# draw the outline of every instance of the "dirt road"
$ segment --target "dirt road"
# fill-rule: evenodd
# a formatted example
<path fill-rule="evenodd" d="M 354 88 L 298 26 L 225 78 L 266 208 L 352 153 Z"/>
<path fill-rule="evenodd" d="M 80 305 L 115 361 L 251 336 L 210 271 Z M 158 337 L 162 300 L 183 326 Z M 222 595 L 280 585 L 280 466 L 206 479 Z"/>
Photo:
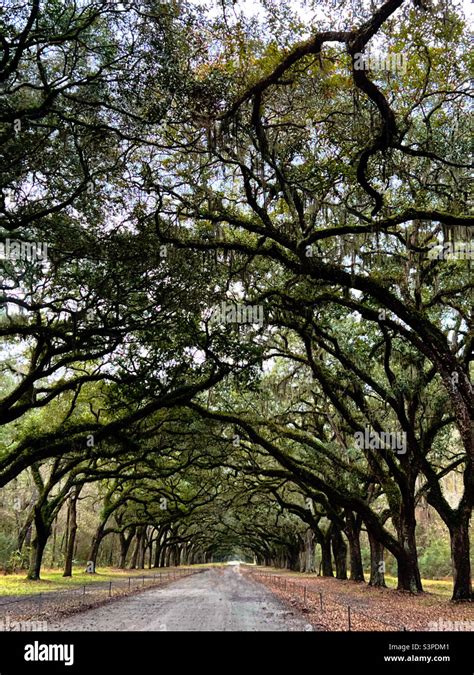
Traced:
<path fill-rule="evenodd" d="M 89 610 L 64 619 L 56 623 L 48 622 L 48 630 L 73 631 L 274 631 L 306 631 L 312 629 L 303 616 L 295 613 L 264 587 L 242 575 L 238 565 L 224 568 L 215 568 L 183 579 L 161 588 L 151 589 L 140 594 L 112 602 L 98 608 Z"/>

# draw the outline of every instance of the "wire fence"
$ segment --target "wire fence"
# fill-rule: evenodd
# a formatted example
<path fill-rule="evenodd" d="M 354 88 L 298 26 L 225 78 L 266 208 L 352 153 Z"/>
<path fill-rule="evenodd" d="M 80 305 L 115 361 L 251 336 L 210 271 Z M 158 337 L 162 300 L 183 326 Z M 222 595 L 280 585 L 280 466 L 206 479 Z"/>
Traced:
<path fill-rule="evenodd" d="M 306 613 L 319 617 L 322 623 L 334 627 L 338 630 L 351 631 L 363 631 L 374 630 L 373 625 L 383 626 L 383 630 L 394 631 L 406 631 L 411 630 L 404 625 L 391 621 L 387 621 L 352 605 L 335 600 L 331 597 L 313 589 L 302 581 L 290 579 L 283 575 L 279 575 L 268 572 L 251 570 L 249 574 L 257 580 L 271 587 L 289 592 L 295 595 L 302 610 Z"/>
<path fill-rule="evenodd" d="M 205 568 L 193 569 L 178 569 L 119 578 L 102 582 L 95 581 L 68 589 L 56 591 L 48 591 L 9 599 L 8 596 L 0 597 L 0 631 L 19 630 L 18 621 L 45 621 L 78 611 L 100 605 L 114 598 L 126 596 L 140 591 L 146 588 L 150 588 L 203 572 Z"/>

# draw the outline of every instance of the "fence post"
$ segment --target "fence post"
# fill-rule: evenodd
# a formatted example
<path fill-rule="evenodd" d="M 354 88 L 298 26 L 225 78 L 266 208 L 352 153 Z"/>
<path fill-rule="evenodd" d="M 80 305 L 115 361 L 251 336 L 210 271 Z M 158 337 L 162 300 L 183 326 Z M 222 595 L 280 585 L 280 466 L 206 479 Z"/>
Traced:
<path fill-rule="evenodd" d="M 131 577 L 129 577 L 128 580 L 128 588 L 130 592 L 131 584 Z"/>
<path fill-rule="evenodd" d="M 82 599 L 82 604 L 83 604 L 85 600 L 86 587 L 84 584 L 83 588 Z"/>
<path fill-rule="evenodd" d="M 351 629 L 351 610 L 350 606 L 347 607 L 348 611 L 348 630 L 350 633 Z"/>
<path fill-rule="evenodd" d="M 144 586 L 145 582 L 145 577 L 143 574 L 142 579 L 142 586 Z"/>
<path fill-rule="evenodd" d="M 112 581 L 110 581 L 109 584 L 109 597 L 111 597 Z"/>

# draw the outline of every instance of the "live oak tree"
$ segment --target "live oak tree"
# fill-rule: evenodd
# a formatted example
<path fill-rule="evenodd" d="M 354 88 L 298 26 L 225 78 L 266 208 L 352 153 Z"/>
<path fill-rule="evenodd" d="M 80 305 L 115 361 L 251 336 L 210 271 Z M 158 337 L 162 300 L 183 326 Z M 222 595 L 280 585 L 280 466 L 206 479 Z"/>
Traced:
<path fill-rule="evenodd" d="M 467 43 L 464 19 L 456 7 L 391 0 L 349 11 L 346 3 L 307 26 L 285 2 L 250 20 L 228 11 L 211 18 L 190 4 L 149 1 L 141 3 L 30 3 L 0 17 L 0 64 L 1 240 L 48 242 L 47 261 L 2 260 L 0 333 L 3 339 L 0 482 L 3 486 L 30 469 L 39 489 L 37 542 L 31 576 L 38 576 L 40 551 L 58 505 L 75 498 L 82 480 L 73 469 L 57 483 L 42 477 L 47 468 L 88 465 L 88 481 L 109 480 L 91 556 L 95 560 L 106 532 L 121 539 L 121 565 L 133 543 L 135 564 L 144 565 L 145 552 L 159 564 L 224 556 L 237 547 L 262 561 L 297 566 L 309 528 L 325 553 L 325 571 L 332 571 L 331 544 L 339 577 L 344 577 L 347 539 L 355 578 L 362 577 L 356 542 L 364 526 L 372 549 L 371 582 L 384 583 L 376 567 L 385 546 L 398 560 L 399 588 L 420 591 L 414 507 L 425 496 L 450 530 L 455 600 L 472 598 L 469 531 L 473 494 L 471 262 L 434 258 L 434 245 L 470 241 L 473 221 L 467 203 Z M 404 455 L 373 447 L 355 447 L 354 435 L 369 425 L 378 432 L 399 431 L 407 435 Z M 215 319 L 222 304 L 263 308 L 263 323 L 238 327 Z M 403 58 L 393 70 L 359 69 L 361 56 L 377 49 Z M 443 493 L 443 476 L 463 472 L 463 493 L 454 507 Z M 177 499 L 173 516 L 158 509 L 163 492 Z M 185 461 L 172 456 L 168 447 L 178 447 Z M 272 397 L 264 392 L 271 383 L 280 391 Z M 305 497 L 314 501 L 315 513 L 306 509 Z M 136 462 L 137 474 L 122 471 Z"/>
<path fill-rule="evenodd" d="M 442 271 L 444 261 L 432 261 L 427 253 L 440 236 L 469 240 L 473 219 L 465 213 L 467 196 L 463 187 L 468 166 L 462 132 L 467 98 L 464 75 L 453 58 L 433 74 L 433 63 L 441 63 L 441 49 L 455 34 L 461 63 L 464 59 L 462 19 L 454 12 L 430 14 L 426 20 L 433 31 L 431 38 L 417 14 L 403 2 L 385 2 L 365 23 L 346 31 L 323 31 L 266 60 L 263 45 L 253 81 L 243 87 L 230 106 L 221 94 L 208 105 L 208 120 L 204 126 L 199 116 L 184 129 L 183 142 L 195 141 L 186 154 L 187 176 L 193 192 L 178 193 L 156 178 L 153 187 L 165 208 L 153 215 L 162 238 L 178 248 L 221 251 L 242 266 L 244 258 L 265 260 L 296 278 L 311 279 L 327 303 L 353 311 L 377 328 L 390 350 L 390 341 L 400 340 L 414 353 L 417 363 L 427 361 L 449 398 L 449 405 L 462 443 L 465 491 L 456 510 L 447 504 L 423 452 L 413 451 L 417 462 L 433 488 L 427 491 L 451 531 L 456 599 L 471 597 L 468 532 L 473 496 L 472 389 L 469 378 L 471 336 L 468 331 L 471 282 L 461 263 L 454 284 Z M 355 67 L 355 58 L 376 34 L 388 45 L 408 52 L 409 67 L 406 73 L 368 73 Z M 409 546 L 414 555 L 413 490 L 415 471 L 405 520 L 401 520 Z M 208 242 L 199 237 L 199 223 L 219 226 L 220 241 Z M 420 588 L 419 574 L 408 560 L 404 588 Z M 170 152 L 168 166 L 183 167 L 183 160 Z M 398 29 L 384 25 L 397 10 Z M 455 346 L 451 341 L 451 325 L 458 326 Z M 195 226 L 178 229 L 177 222 L 185 220 Z M 327 42 L 340 43 L 340 50 L 325 46 Z M 456 123 L 448 126 L 444 121 L 452 115 Z M 208 68 L 219 71 L 220 63 L 214 62 Z M 254 292 L 245 298 L 253 302 Z M 406 269 L 401 275 L 400 260 Z"/>

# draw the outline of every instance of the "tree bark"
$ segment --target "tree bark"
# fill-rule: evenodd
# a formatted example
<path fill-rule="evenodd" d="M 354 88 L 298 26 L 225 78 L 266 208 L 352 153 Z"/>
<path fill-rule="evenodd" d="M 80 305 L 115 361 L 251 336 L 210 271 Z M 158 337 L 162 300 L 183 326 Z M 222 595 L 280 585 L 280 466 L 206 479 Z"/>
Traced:
<path fill-rule="evenodd" d="M 142 535 L 141 528 L 137 528 L 135 539 L 135 545 L 133 550 L 131 559 L 130 564 L 130 569 L 134 569 L 137 568 L 137 564 L 140 547 L 140 544 Z"/>
<path fill-rule="evenodd" d="M 120 550 L 119 567 L 121 569 L 125 569 L 126 565 L 126 559 L 129 548 L 134 535 L 135 530 L 133 527 L 131 531 L 127 536 L 123 531 L 119 533 Z"/>
<path fill-rule="evenodd" d="M 368 534 L 370 549 L 370 574 L 369 585 L 376 587 L 386 587 L 385 578 L 384 547 L 368 530 Z"/>
<path fill-rule="evenodd" d="M 40 580 L 40 576 L 42 561 L 50 530 L 43 518 L 40 508 L 35 507 L 35 514 L 34 518 L 35 526 L 35 534 L 33 538 L 31 551 L 29 568 L 27 578 L 30 580 Z"/>
<path fill-rule="evenodd" d="M 340 530 L 340 529 L 333 525 L 331 538 L 336 570 L 336 578 L 338 579 L 347 580 L 347 547 Z"/>
<path fill-rule="evenodd" d="M 76 537 L 77 529 L 77 502 L 79 495 L 79 490 L 75 489 L 69 500 L 68 509 L 68 522 L 69 528 L 65 564 L 63 577 L 71 577 Z"/>
<path fill-rule="evenodd" d="M 321 554 L 320 573 L 323 577 L 334 577 L 331 553 L 331 543 L 330 536 L 324 535 L 319 542 L 321 550 Z"/>
<path fill-rule="evenodd" d="M 454 586 L 452 600 L 457 601 L 470 600 L 474 599 L 472 587 L 472 582 L 470 560 L 469 514 L 465 514 L 463 518 L 462 515 L 450 526 L 451 548 L 451 553 L 453 572 L 453 578 Z"/>
<path fill-rule="evenodd" d="M 430 482 L 430 490 L 427 496 L 428 503 L 436 510 L 448 528 L 450 535 L 451 558 L 453 574 L 453 590 L 452 601 L 474 600 L 471 574 L 469 525 L 472 513 L 472 503 L 470 483 L 472 479 L 470 467 L 467 467 L 464 473 L 465 492 L 457 508 L 453 509 L 445 499 L 440 488 L 433 475 L 428 472 L 428 478 Z"/>
<path fill-rule="evenodd" d="M 358 582 L 364 582 L 365 580 L 363 568 L 362 557 L 360 542 L 360 533 L 361 523 L 360 519 L 354 517 L 354 513 L 350 509 L 346 509 L 345 514 L 346 524 L 346 534 L 349 542 L 350 562 L 350 580 Z"/>
<path fill-rule="evenodd" d="M 402 549 L 401 555 L 397 556 L 398 580 L 397 589 L 415 593 L 423 592 L 420 572 L 419 571 L 415 532 L 416 526 L 415 512 L 414 505 L 411 501 L 407 504 L 406 498 L 402 506 L 400 517 L 397 521 L 398 539 Z"/>
<path fill-rule="evenodd" d="M 91 573 L 95 573 L 95 571 L 100 545 L 102 541 L 106 535 L 114 530 L 109 529 L 105 530 L 105 521 L 103 521 L 98 527 L 92 541 L 90 552 L 88 560 L 92 562 L 95 570 Z"/>
<path fill-rule="evenodd" d="M 54 568 L 56 564 L 56 557 L 57 535 L 58 526 L 57 522 L 57 518 L 55 518 L 52 528 L 52 533 L 53 537 L 52 538 L 51 561 L 51 567 Z"/>
<path fill-rule="evenodd" d="M 309 528 L 305 536 L 305 547 L 304 566 L 303 571 L 309 573 L 314 572 L 315 567 L 314 564 L 315 560 L 314 541 L 314 535 L 313 531 Z"/>
<path fill-rule="evenodd" d="M 139 545 L 138 560 L 138 569 L 144 569 L 145 565 L 146 543 L 146 528 L 141 526 L 140 531 Z"/>

